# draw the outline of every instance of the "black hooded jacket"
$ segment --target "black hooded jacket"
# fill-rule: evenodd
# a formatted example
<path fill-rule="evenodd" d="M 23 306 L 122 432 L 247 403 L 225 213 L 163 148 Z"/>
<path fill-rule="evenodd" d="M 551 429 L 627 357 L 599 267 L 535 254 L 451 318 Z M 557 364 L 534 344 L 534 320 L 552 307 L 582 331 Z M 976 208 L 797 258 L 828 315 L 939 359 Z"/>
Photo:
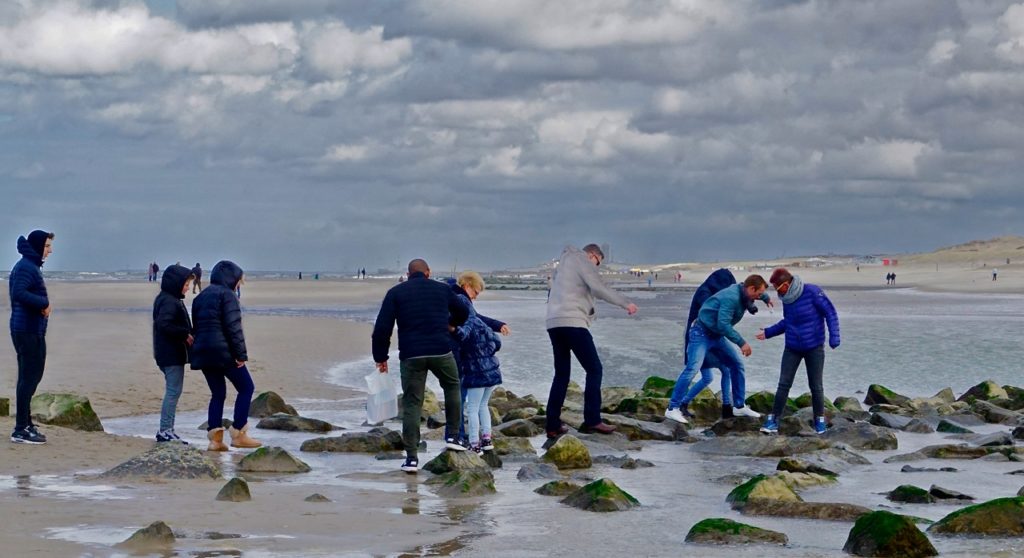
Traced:
<path fill-rule="evenodd" d="M 21 332 L 45 335 L 49 319 L 41 314 L 50 304 L 47 291 L 41 270 L 43 263 L 41 255 L 32 247 L 27 239 L 22 236 L 17 240 L 17 248 L 22 257 L 15 265 L 8 278 L 11 307 L 10 330 L 14 332 Z"/>
<path fill-rule="evenodd" d="M 209 285 L 193 300 L 192 311 L 195 339 L 191 354 L 191 369 L 204 369 L 231 368 L 236 367 L 236 361 L 247 361 L 248 358 L 242 325 L 242 318 L 239 302 L 234 289 L 243 276 L 243 270 L 236 264 L 230 261 L 224 260 L 217 263 L 211 271 Z"/>
<path fill-rule="evenodd" d="M 186 339 L 192 332 L 191 322 L 183 300 L 185 296 L 183 292 L 185 283 L 191 275 L 191 271 L 181 265 L 171 265 L 163 273 L 160 292 L 154 301 L 153 314 L 153 337 L 154 357 L 159 367 L 183 365 L 189 362 L 189 347 Z"/>
<path fill-rule="evenodd" d="M 721 290 L 737 283 L 736 278 L 730 270 L 721 268 L 712 273 L 696 290 L 692 299 L 687 320 L 684 340 L 688 340 L 692 325 L 696 319 L 703 304 L 712 296 Z M 704 367 L 718 368 L 718 356 L 712 351 L 705 358 Z M 686 358 L 684 349 L 684 362 Z"/>

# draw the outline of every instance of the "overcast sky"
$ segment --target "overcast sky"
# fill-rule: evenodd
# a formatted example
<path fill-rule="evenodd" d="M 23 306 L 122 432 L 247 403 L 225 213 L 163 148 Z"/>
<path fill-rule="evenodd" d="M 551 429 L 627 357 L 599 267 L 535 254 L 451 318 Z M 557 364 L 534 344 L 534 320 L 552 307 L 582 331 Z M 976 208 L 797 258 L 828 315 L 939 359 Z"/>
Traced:
<path fill-rule="evenodd" d="M 497 268 L 536 264 L 557 255 L 565 244 L 608 243 L 616 260 L 634 262 L 692 261 L 821 253 L 886 253 L 925 250 L 978 238 L 1022 233 L 1024 196 L 1024 4 L 977 0 L 735 1 L 705 0 L 152 0 L 0 1 L 0 185 L 0 262 L 16 260 L 15 239 L 36 227 L 56 231 L 52 269 L 141 269 L 148 261 L 195 263 L 230 257 L 247 269 L 371 270 L 422 256 L 437 267 Z"/>

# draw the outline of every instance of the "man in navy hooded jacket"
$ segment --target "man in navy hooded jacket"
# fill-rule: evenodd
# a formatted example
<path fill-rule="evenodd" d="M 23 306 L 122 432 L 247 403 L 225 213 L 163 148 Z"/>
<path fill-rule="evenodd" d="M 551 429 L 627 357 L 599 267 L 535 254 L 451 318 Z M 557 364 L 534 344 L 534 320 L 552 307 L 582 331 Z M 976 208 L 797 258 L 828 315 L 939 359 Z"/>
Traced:
<path fill-rule="evenodd" d="M 43 375 L 46 357 L 45 336 L 51 307 L 41 269 L 44 261 L 52 252 L 53 233 L 35 229 L 26 237 L 19 237 L 17 247 L 22 257 L 13 268 L 8 280 L 11 305 L 10 331 L 17 356 L 18 376 L 16 391 L 16 418 L 15 427 L 10 439 L 14 443 L 46 444 L 46 437 L 37 430 L 31 419 L 30 404 Z"/>

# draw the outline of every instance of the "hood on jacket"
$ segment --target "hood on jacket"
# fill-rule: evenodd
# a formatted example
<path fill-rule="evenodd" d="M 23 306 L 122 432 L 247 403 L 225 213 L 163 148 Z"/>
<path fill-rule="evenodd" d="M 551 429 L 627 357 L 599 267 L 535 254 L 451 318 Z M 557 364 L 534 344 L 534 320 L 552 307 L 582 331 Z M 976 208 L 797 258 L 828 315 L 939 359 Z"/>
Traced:
<path fill-rule="evenodd" d="M 27 259 L 39 266 L 43 266 L 43 261 L 41 256 L 31 244 L 25 236 L 19 236 L 17 243 L 17 248 L 19 253 Z"/>
<path fill-rule="evenodd" d="M 244 272 L 238 265 L 231 261 L 227 260 L 221 260 L 213 268 L 210 274 L 210 284 L 223 286 L 233 291 L 242 277 Z"/>
<path fill-rule="evenodd" d="M 186 296 L 183 293 L 184 286 L 188 278 L 192 276 L 191 270 L 179 265 L 170 265 L 163 272 L 161 283 L 161 290 L 177 298 L 182 299 Z"/>
<path fill-rule="evenodd" d="M 737 281 L 734 275 L 729 269 L 722 268 L 715 271 L 707 278 L 703 284 L 708 286 L 712 293 L 716 293 L 721 290 L 727 287 L 737 283 Z"/>

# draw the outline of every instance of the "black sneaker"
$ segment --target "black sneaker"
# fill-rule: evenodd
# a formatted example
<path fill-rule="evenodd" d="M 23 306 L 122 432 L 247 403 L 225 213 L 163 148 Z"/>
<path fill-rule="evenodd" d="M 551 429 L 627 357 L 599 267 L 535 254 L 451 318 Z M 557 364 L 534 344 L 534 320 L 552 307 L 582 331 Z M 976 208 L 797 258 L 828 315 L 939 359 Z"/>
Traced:
<path fill-rule="evenodd" d="M 27 428 L 16 429 L 12 434 L 10 438 L 11 442 L 16 443 L 22 443 L 36 445 L 41 445 L 46 443 L 46 438 L 32 427 L 25 427 Z"/>
<path fill-rule="evenodd" d="M 450 437 L 445 440 L 446 444 L 446 448 L 453 451 L 466 451 L 469 447 L 468 443 L 464 441 L 457 438 Z"/>
<path fill-rule="evenodd" d="M 418 460 L 415 458 L 407 457 L 404 462 L 401 466 L 400 469 L 405 472 L 411 474 L 415 474 L 418 470 Z"/>
<path fill-rule="evenodd" d="M 188 445 L 188 442 L 182 439 L 175 433 L 173 429 L 168 430 L 162 430 L 157 433 L 155 438 L 158 443 L 167 442 L 173 442 Z"/>
<path fill-rule="evenodd" d="M 35 425 L 28 425 L 28 429 L 33 435 L 39 439 L 40 439 L 44 444 L 47 440 L 46 436 L 39 432 Z"/>

